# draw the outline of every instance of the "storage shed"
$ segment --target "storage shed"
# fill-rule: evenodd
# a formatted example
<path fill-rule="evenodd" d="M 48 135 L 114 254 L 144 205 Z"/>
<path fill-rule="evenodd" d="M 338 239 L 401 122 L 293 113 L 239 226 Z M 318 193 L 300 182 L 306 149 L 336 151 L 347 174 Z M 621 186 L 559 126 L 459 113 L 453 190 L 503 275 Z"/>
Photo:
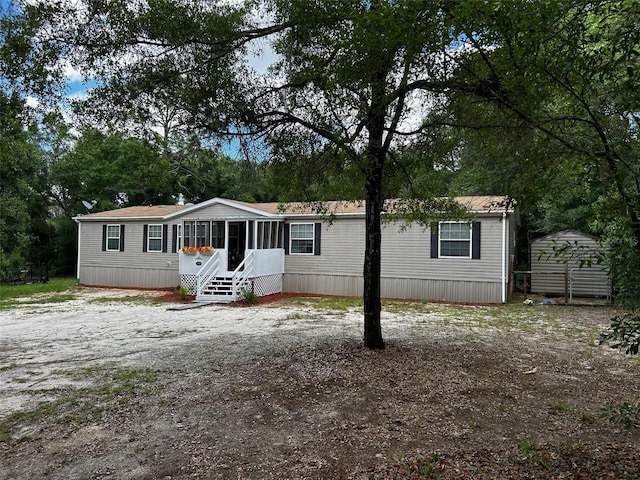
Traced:
<path fill-rule="evenodd" d="M 531 292 L 546 295 L 565 295 L 565 291 L 570 297 L 600 297 L 609 298 L 611 291 L 611 282 L 608 270 L 605 266 L 596 263 L 596 255 L 602 252 L 597 238 L 587 234 L 572 230 L 565 230 L 535 239 L 531 244 Z"/>

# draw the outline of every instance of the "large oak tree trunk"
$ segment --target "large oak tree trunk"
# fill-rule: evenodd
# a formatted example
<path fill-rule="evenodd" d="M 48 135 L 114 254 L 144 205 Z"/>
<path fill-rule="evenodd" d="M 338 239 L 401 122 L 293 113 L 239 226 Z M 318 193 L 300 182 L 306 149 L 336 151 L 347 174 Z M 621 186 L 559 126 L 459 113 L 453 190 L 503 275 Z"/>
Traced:
<path fill-rule="evenodd" d="M 365 189 L 366 208 L 365 215 L 366 232 L 364 268 L 364 291 L 363 295 L 364 315 L 364 346 L 373 349 L 382 349 L 385 345 L 382 337 L 381 324 L 381 217 L 384 203 L 383 186 L 383 168 L 386 157 L 386 152 L 383 147 L 384 125 L 384 110 L 382 103 L 384 89 L 381 82 L 373 82 L 372 106 L 367 127 L 369 134 L 369 141 L 366 153 L 366 163 L 367 167 Z M 379 76 L 384 79 L 384 74 Z"/>
<path fill-rule="evenodd" d="M 363 274 L 364 278 L 363 304 L 364 308 L 364 347 L 372 349 L 381 349 L 385 347 L 381 327 L 381 243 L 382 239 L 381 224 L 381 217 L 384 204 L 383 181 L 383 169 L 388 151 L 389 145 L 384 143 L 385 133 L 385 120 L 387 116 L 388 99 L 386 97 L 387 77 L 391 70 L 393 57 L 389 57 L 386 62 L 379 63 L 379 68 L 371 72 L 370 80 L 371 98 L 367 115 L 366 129 L 368 133 L 368 141 L 365 153 L 366 158 L 364 163 L 366 208 L 365 213 L 365 254 Z M 376 9 L 376 3 L 372 2 L 371 7 L 372 11 Z"/>
<path fill-rule="evenodd" d="M 381 280 L 381 217 L 383 202 L 381 189 L 382 171 L 382 165 L 376 165 L 374 169 L 379 170 L 368 179 L 366 187 L 366 239 L 364 269 L 364 295 L 363 299 L 364 311 L 364 346 L 373 349 L 382 349 L 385 345 L 382 337 L 381 324 L 381 292 L 380 288 Z"/>

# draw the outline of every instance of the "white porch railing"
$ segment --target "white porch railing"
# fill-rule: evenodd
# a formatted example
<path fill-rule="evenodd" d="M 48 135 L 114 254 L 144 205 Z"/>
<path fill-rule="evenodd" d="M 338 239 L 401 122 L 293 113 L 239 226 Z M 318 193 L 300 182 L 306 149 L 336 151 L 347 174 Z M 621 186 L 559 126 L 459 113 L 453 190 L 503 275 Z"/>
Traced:
<path fill-rule="evenodd" d="M 182 275 L 195 275 L 203 270 L 203 269 L 209 262 L 212 256 L 218 256 L 220 263 L 222 269 L 227 264 L 223 261 L 227 258 L 227 250 L 223 249 L 215 249 L 210 256 L 202 253 L 190 254 L 185 254 L 183 251 L 179 252 L 179 273 Z"/>
<path fill-rule="evenodd" d="M 251 278 L 255 277 L 255 250 L 247 250 L 247 254 L 243 260 L 233 273 L 232 280 L 232 289 L 234 300 L 241 296 L 243 287 L 244 289 Z"/>
<path fill-rule="evenodd" d="M 254 272 L 256 277 L 278 274 L 284 273 L 284 249 L 258 249 L 254 250 L 247 250 L 247 255 L 250 251 L 254 253 Z"/>
<path fill-rule="evenodd" d="M 217 276 L 222 269 L 222 252 L 216 249 L 206 262 L 202 266 L 196 274 L 196 289 L 195 296 L 200 296 L 205 288 L 215 276 Z"/>
<path fill-rule="evenodd" d="M 269 288 L 265 289 L 265 285 L 272 286 L 273 280 L 268 279 L 274 275 L 282 275 L 284 271 L 284 249 L 249 249 L 245 251 L 245 257 L 233 272 L 227 271 L 227 249 L 217 249 L 209 256 L 198 255 L 194 257 L 181 254 L 180 261 L 185 261 L 180 267 L 181 274 L 192 278 L 195 285 L 194 292 L 197 301 L 211 300 L 225 302 L 234 301 L 241 297 L 243 288 L 253 288 L 253 281 L 258 282 L 257 291 L 268 294 L 273 293 Z"/>

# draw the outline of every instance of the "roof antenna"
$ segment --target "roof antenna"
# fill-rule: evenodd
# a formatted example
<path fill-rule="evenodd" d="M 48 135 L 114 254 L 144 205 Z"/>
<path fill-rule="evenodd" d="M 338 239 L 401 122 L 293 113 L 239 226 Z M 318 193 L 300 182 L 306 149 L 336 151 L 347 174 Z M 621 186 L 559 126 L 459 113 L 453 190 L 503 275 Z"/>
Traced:
<path fill-rule="evenodd" d="M 89 214 L 89 211 L 96 205 L 97 201 L 95 200 L 94 200 L 91 202 L 85 201 L 87 200 L 82 200 L 82 204 L 83 204 L 87 211 L 87 214 Z"/>

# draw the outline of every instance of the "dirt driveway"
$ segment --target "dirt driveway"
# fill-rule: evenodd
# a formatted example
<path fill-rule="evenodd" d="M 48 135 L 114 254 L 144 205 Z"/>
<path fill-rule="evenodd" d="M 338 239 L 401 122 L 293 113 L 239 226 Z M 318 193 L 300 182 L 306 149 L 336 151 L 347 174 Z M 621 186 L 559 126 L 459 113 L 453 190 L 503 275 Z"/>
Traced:
<path fill-rule="evenodd" d="M 329 301 L 299 299 L 241 308 L 216 305 L 172 312 L 168 304 L 149 301 L 156 293 L 82 288 L 65 301 L 51 304 L 45 296 L 0 314 L 0 479 L 186 479 L 571 478 L 640 478 L 640 446 L 638 433 L 623 430 L 600 416 L 602 406 L 639 403 L 639 362 L 597 344 L 598 337 L 612 313 L 608 308 L 545 306 L 470 307 L 405 303 L 386 304 L 382 330 L 389 347 L 382 352 L 362 349 L 362 311 Z"/>

